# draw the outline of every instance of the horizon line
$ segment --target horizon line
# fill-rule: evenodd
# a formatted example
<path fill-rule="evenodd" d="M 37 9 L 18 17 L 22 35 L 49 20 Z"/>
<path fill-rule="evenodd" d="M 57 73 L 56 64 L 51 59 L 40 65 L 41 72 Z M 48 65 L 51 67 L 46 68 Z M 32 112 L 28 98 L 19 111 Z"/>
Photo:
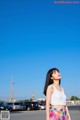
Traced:
<path fill-rule="evenodd" d="M 77 1 L 70 2 L 72 1 L 68 1 L 68 2 L 63 0 L 61 1 L 57 1 L 55 0 L 54 3 L 55 4 L 80 4 L 80 2 L 79 1 L 75 2 Z"/>

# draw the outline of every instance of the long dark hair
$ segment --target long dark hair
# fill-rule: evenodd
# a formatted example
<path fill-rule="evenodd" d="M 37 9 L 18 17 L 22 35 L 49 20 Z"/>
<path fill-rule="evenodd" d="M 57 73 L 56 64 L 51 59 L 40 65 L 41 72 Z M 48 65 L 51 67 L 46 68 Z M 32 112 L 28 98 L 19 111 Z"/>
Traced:
<path fill-rule="evenodd" d="M 47 72 L 45 85 L 44 88 L 44 93 L 43 91 L 44 95 L 46 95 L 46 91 L 48 86 L 51 84 L 53 84 L 53 80 L 51 79 L 53 71 L 55 70 L 59 72 L 60 71 L 56 68 L 53 68 L 51 69 Z M 61 78 L 59 81 L 59 86 L 61 82 Z"/>

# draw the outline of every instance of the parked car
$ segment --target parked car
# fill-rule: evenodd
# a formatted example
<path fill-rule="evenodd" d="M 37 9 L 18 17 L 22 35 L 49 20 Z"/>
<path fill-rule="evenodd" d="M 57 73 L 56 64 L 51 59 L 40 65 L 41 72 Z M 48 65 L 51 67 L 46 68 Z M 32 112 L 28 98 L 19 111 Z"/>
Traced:
<path fill-rule="evenodd" d="M 5 103 L 0 103 L 0 110 L 7 110 L 11 111 L 13 109 Z"/>
<path fill-rule="evenodd" d="M 26 110 L 26 105 L 22 102 L 20 102 L 21 108 L 21 110 Z"/>
<path fill-rule="evenodd" d="M 25 107 L 26 105 L 26 110 L 30 111 L 31 110 L 38 110 L 39 109 L 39 105 L 38 102 L 24 102 Z"/>
<path fill-rule="evenodd" d="M 32 102 L 33 108 L 33 110 L 39 110 L 39 102 Z"/>
<path fill-rule="evenodd" d="M 39 109 L 41 110 L 45 110 L 46 108 L 45 104 L 41 103 L 39 103 Z"/>
<path fill-rule="evenodd" d="M 12 110 L 23 110 L 24 108 L 24 107 L 21 103 L 17 102 L 9 102 L 6 104 L 12 108 Z M 26 110 L 26 105 L 25 108 Z"/>

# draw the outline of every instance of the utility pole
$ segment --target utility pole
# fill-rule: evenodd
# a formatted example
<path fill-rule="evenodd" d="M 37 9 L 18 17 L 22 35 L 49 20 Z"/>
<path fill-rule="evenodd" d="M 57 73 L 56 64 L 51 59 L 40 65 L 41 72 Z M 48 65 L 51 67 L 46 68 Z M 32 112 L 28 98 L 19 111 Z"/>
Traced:
<path fill-rule="evenodd" d="M 14 83 L 12 79 L 12 75 L 11 77 L 10 86 L 10 100 L 8 101 L 13 102 L 14 98 L 13 89 L 13 85 Z"/>
<path fill-rule="evenodd" d="M 35 97 L 33 93 L 32 95 L 32 101 L 36 100 L 35 99 Z"/>

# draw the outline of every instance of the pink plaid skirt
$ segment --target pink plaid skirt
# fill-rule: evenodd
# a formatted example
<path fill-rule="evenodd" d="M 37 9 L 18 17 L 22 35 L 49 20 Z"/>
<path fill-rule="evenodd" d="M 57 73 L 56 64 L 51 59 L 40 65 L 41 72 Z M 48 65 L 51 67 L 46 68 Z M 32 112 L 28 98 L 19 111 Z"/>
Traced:
<path fill-rule="evenodd" d="M 51 120 L 67 120 L 66 109 L 56 108 L 51 108 L 49 117 L 50 119 Z"/>

